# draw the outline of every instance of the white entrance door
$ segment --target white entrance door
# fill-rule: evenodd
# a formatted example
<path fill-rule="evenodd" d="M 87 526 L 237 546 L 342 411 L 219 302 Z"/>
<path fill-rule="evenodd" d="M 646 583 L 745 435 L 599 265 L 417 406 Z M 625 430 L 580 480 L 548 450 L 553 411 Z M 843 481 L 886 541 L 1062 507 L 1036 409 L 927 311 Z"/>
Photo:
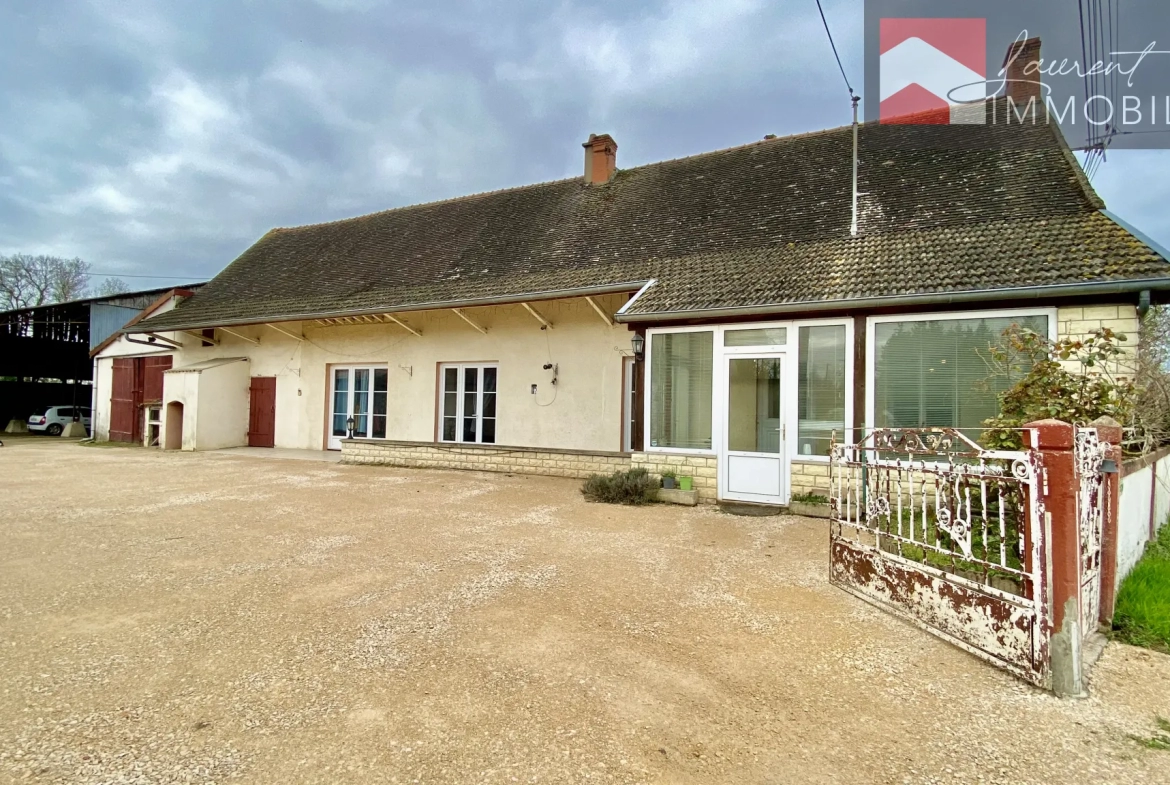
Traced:
<path fill-rule="evenodd" d="M 785 439 L 783 388 L 785 355 L 727 357 L 727 394 L 726 423 L 720 473 L 723 480 L 723 499 L 772 504 L 785 504 L 788 500 L 788 472 Z"/>
<path fill-rule="evenodd" d="M 329 449 L 341 450 L 341 441 L 348 436 L 348 420 L 353 417 L 353 438 L 386 438 L 386 429 L 388 376 L 386 367 L 366 366 L 334 366 L 331 373 Z"/>

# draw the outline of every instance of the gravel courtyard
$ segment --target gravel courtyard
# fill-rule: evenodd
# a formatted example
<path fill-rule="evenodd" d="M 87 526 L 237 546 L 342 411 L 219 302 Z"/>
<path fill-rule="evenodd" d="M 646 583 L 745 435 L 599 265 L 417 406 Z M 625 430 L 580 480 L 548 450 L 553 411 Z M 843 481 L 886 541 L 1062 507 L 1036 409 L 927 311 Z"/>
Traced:
<path fill-rule="evenodd" d="M 839 782 L 1170 783 L 1170 753 L 1138 743 L 1156 733 L 1155 716 L 1170 717 L 1170 657 L 1111 643 L 1093 675 L 1091 698 L 1066 702 L 1047 696 L 827 585 L 826 524 L 799 518 L 736 518 L 705 508 L 622 508 L 584 503 L 575 482 L 546 478 L 342 466 L 317 462 L 91 447 L 45 439 L 16 439 L 0 450 L 0 782 L 105 783 L 395 783 L 629 782 L 672 783 Z"/>

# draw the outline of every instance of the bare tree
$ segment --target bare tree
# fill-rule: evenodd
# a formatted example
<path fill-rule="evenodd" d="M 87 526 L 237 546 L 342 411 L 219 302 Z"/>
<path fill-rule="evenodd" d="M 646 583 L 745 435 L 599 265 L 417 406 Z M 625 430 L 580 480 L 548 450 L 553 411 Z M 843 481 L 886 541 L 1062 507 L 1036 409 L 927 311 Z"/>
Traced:
<path fill-rule="evenodd" d="M 108 277 L 95 290 L 96 296 L 103 297 L 109 297 L 130 292 L 130 287 L 122 279 L 115 277 Z"/>
<path fill-rule="evenodd" d="M 77 299 L 84 295 L 88 282 L 89 265 L 79 258 L 69 259 L 40 255 L 15 254 L 11 256 L 0 256 L 0 307 L 6 310 L 31 307 Z"/>

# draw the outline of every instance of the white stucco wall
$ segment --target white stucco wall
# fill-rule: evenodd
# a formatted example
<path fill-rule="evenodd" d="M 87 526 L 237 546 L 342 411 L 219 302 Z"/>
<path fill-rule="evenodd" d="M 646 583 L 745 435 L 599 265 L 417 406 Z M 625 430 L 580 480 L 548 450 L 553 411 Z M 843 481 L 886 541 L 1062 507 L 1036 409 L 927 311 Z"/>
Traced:
<path fill-rule="evenodd" d="M 244 360 L 192 370 L 182 368 L 163 372 L 163 399 L 161 433 L 167 434 L 173 403 L 181 403 L 183 407 L 182 450 L 210 450 L 247 445 L 250 375 L 248 361 Z"/>
<path fill-rule="evenodd" d="M 439 363 L 498 363 L 497 444 L 605 451 L 621 450 L 622 358 L 630 353 L 630 332 L 624 325 L 608 326 L 583 298 L 531 303 L 554 326 L 548 331 L 519 304 L 466 309 L 464 313 L 489 331 L 483 335 L 450 311 L 417 312 L 399 316 L 423 335 L 415 336 L 393 324 L 319 326 L 314 323 L 281 323 L 283 329 L 306 336 L 302 343 L 265 325 L 232 329 L 261 342 L 257 345 L 217 330 L 220 346 L 202 347 L 197 336 L 183 335 L 184 350 L 176 353 L 176 368 L 216 357 L 248 357 L 250 376 L 276 376 L 276 447 L 324 449 L 329 368 L 333 365 L 387 364 L 389 372 L 388 439 L 434 441 Z M 593 298 L 611 315 L 628 299 L 623 295 Z M 201 389 L 197 419 L 202 422 L 210 397 Z M 229 395 L 212 408 L 223 413 L 236 406 Z M 552 386 L 553 371 L 541 367 L 550 362 L 558 366 L 556 387 Z M 246 432 L 247 401 L 245 385 L 244 426 Z M 537 395 L 530 394 L 531 384 L 538 384 Z M 208 449 L 201 438 L 198 449 Z"/>
<path fill-rule="evenodd" d="M 1149 540 L 1151 490 L 1153 486 L 1153 519 L 1156 529 L 1165 525 L 1170 512 L 1170 455 L 1157 460 L 1155 465 L 1142 468 L 1121 478 L 1120 489 L 1118 533 L 1117 579 L 1118 586 L 1140 559 Z"/>

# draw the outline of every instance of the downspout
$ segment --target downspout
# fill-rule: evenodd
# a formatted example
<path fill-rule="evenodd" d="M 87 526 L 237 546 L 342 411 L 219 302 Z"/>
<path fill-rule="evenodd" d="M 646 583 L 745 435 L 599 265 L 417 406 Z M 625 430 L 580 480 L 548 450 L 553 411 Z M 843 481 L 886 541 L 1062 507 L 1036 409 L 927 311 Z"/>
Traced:
<path fill-rule="evenodd" d="M 128 342 L 151 347 L 157 349 L 183 349 L 182 344 L 172 341 L 161 336 L 156 336 L 151 333 L 145 333 L 151 337 L 146 341 L 135 339 L 132 334 L 127 333 L 123 335 L 124 339 Z M 162 341 L 165 343 L 158 343 Z"/>

